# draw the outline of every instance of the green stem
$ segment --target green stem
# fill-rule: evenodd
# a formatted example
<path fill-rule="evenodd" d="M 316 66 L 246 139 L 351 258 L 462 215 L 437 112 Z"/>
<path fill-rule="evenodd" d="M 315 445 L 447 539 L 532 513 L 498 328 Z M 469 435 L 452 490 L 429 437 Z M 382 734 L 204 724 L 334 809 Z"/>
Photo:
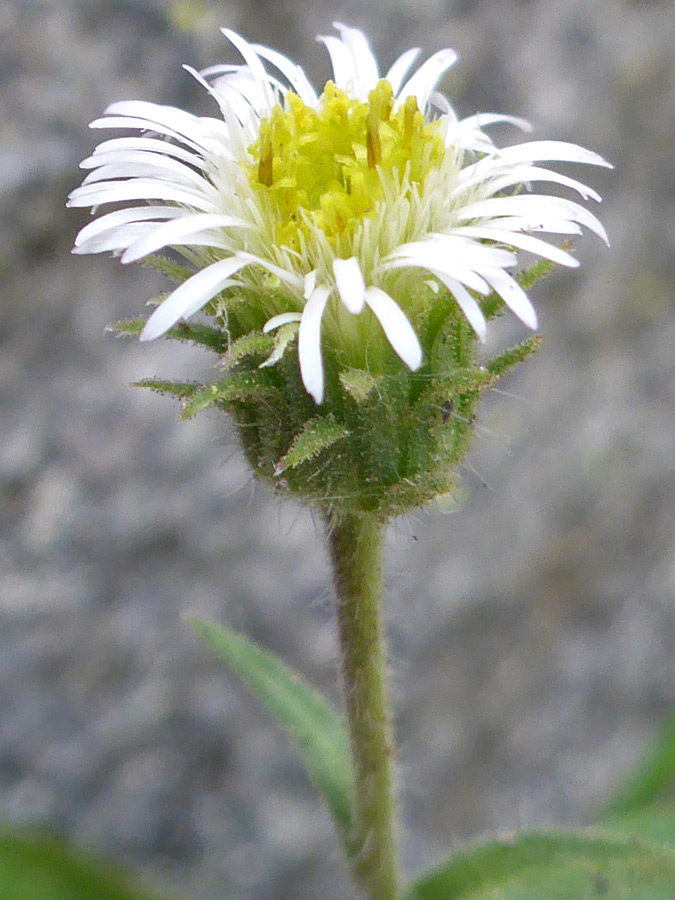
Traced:
<path fill-rule="evenodd" d="M 394 829 L 395 810 L 392 773 L 393 745 L 391 722 L 385 687 L 386 673 L 384 641 L 380 617 L 382 586 L 381 554 L 384 528 L 374 517 L 366 515 L 338 514 L 328 520 L 328 537 L 337 597 L 337 615 L 345 705 L 353 762 L 353 871 L 371 900 L 393 900 L 397 895 Z"/>

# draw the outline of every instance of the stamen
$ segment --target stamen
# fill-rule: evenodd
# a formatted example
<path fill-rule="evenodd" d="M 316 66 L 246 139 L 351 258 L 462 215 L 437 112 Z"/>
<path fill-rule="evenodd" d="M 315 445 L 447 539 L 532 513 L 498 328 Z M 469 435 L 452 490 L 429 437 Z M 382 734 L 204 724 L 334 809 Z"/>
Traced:
<path fill-rule="evenodd" d="M 260 126 L 260 157 L 258 167 L 258 181 L 267 187 L 273 186 L 273 151 L 271 127 L 269 123 L 264 121 Z"/>
<path fill-rule="evenodd" d="M 380 121 L 375 110 L 370 106 L 368 113 L 366 124 L 367 131 L 366 135 L 367 153 L 367 164 L 369 169 L 373 169 L 382 162 L 382 155 L 379 128 Z"/>
<path fill-rule="evenodd" d="M 403 146 L 409 151 L 412 147 L 412 143 L 415 126 L 415 121 L 418 110 L 417 102 L 415 96 L 408 96 L 403 107 L 404 119 Z"/>

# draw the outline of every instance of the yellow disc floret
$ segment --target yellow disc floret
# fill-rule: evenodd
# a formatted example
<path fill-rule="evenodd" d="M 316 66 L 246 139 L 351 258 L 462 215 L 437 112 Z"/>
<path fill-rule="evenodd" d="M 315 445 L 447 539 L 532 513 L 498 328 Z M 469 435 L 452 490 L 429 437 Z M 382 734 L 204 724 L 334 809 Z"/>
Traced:
<path fill-rule="evenodd" d="M 420 185 L 431 168 L 440 166 L 445 150 L 435 122 L 426 123 L 414 97 L 408 97 L 395 112 L 392 88 L 386 80 L 381 80 L 371 92 L 366 102 L 353 99 L 331 82 L 327 83 L 316 109 L 306 106 L 297 95 L 290 92 L 285 97 L 285 109 L 278 105 L 260 125 L 258 140 L 248 149 L 252 161 L 246 169 L 250 184 L 268 205 L 275 223 L 274 240 L 278 246 L 297 251 L 312 231 L 319 229 L 334 249 L 348 251 L 348 243 L 353 230 L 362 219 L 376 215 L 378 202 L 384 198 L 387 184 Z"/>

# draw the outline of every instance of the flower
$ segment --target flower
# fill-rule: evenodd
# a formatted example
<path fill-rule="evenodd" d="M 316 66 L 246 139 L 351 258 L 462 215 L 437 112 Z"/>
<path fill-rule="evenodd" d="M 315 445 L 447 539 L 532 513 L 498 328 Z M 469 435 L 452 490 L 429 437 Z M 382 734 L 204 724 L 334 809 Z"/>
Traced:
<path fill-rule="evenodd" d="M 552 161 L 609 166 L 597 153 L 561 141 L 532 141 L 498 149 L 482 129 L 499 122 L 530 130 L 525 120 L 492 113 L 459 119 L 434 86 L 456 59 L 454 50 L 440 49 L 407 78 L 420 50 L 406 50 L 383 77 L 363 32 L 337 23 L 337 35 L 320 37 L 330 56 L 334 78 L 317 94 L 300 67 L 274 49 L 250 43 L 226 28 L 222 31 L 243 57 L 244 64 L 215 66 L 193 75 L 217 101 L 222 117 L 198 117 L 177 108 L 141 101 L 114 102 L 90 127 L 130 130 L 139 134 L 105 141 L 80 165 L 91 172 L 69 198 L 69 206 L 92 207 L 130 201 L 137 205 L 108 212 L 82 228 L 76 240 L 75 253 L 113 252 L 128 264 L 169 246 L 182 254 L 197 269 L 158 306 L 146 323 L 140 340 L 152 340 L 204 307 L 226 320 L 237 297 L 249 297 L 253 329 L 278 333 L 281 342 L 263 365 L 275 364 L 289 341 L 289 330 L 297 329 L 299 365 L 303 384 L 318 405 L 325 399 L 324 353 L 327 346 L 340 353 L 345 366 L 367 367 L 378 354 L 371 349 L 381 333 L 406 366 L 414 372 L 424 360 L 418 330 L 435 292 L 447 289 L 481 341 L 486 338 L 486 322 L 479 300 L 494 291 L 525 325 L 535 330 L 538 318 L 528 297 L 511 273 L 521 250 L 566 266 L 578 266 L 577 259 L 537 234 L 575 235 L 584 227 L 607 240 L 600 221 L 578 202 L 532 191 L 532 183 L 549 182 L 571 189 L 585 200 L 601 198 L 584 184 L 537 164 Z"/>

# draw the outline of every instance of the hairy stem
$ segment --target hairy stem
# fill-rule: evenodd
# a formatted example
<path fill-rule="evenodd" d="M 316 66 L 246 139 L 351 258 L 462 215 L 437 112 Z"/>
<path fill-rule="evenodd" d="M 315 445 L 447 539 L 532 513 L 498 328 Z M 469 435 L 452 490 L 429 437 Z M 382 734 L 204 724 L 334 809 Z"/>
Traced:
<path fill-rule="evenodd" d="M 335 582 L 343 688 L 353 764 L 353 864 L 356 877 L 371 900 L 394 900 L 397 894 L 394 830 L 395 810 L 392 773 L 393 745 L 391 722 L 385 687 L 386 677 L 385 649 L 381 621 L 382 569 L 381 558 L 383 527 L 373 516 L 340 514 L 330 517 L 328 524 L 328 537 Z"/>

